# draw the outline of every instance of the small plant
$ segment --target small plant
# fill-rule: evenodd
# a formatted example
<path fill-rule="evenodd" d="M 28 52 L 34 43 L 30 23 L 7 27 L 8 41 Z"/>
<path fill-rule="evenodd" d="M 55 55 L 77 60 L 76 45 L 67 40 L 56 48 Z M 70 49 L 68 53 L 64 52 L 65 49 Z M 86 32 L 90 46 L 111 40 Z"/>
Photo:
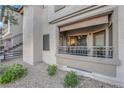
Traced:
<path fill-rule="evenodd" d="M 49 75 L 52 76 L 56 74 L 56 69 L 58 68 L 54 65 L 49 65 L 47 70 Z"/>
<path fill-rule="evenodd" d="M 25 68 L 20 64 L 14 64 L 10 66 L 2 67 L 4 68 L 4 72 L 3 70 L 1 74 L 0 72 L 0 82 L 1 84 L 5 84 L 16 80 L 16 79 L 20 78 L 25 75 L 27 74 L 27 69 Z"/>
<path fill-rule="evenodd" d="M 71 71 L 72 72 L 68 72 L 65 77 L 64 80 L 64 86 L 67 87 L 76 87 L 78 85 L 79 81 L 77 76 L 75 72 Z"/>

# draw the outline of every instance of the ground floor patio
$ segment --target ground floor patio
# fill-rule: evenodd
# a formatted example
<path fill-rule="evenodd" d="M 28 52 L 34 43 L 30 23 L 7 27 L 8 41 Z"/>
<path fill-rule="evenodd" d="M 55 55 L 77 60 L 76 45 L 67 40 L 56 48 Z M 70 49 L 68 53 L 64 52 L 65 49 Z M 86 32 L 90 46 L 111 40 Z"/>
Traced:
<path fill-rule="evenodd" d="M 15 59 L 3 62 L 2 64 L 5 65 L 10 65 L 14 63 L 18 63 L 24 65 L 26 68 L 27 66 L 28 72 L 27 76 L 24 77 L 14 82 L 8 84 L 2 85 L 0 85 L 0 87 L 4 87 L 9 88 L 7 87 L 16 88 L 55 88 L 53 87 L 57 88 L 61 88 L 64 87 L 63 84 L 64 76 L 65 76 L 67 72 L 61 70 L 57 70 L 57 74 L 56 75 L 51 77 L 51 76 L 48 75 L 47 71 L 47 67 L 48 65 L 44 63 L 39 63 L 39 65 L 37 65 L 33 66 L 23 62 L 22 58 L 17 58 Z M 117 86 L 108 84 L 92 79 L 87 77 L 79 76 L 80 82 L 80 84 L 76 87 L 83 88 L 98 88 L 103 87 L 110 88 L 119 87 Z"/>

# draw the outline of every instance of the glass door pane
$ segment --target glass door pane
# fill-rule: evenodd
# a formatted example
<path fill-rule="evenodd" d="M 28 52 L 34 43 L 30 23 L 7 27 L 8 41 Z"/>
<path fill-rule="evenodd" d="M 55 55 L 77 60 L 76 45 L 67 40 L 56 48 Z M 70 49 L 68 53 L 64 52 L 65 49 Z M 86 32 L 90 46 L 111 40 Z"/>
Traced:
<path fill-rule="evenodd" d="M 105 34 L 104 33 L 106 32 L 102 31 L 101 32 L 95 33 L 94 36 L 94 46 L 104 46 L 105 44 Z"/>
<path fill-rule="evenodd" d="M 80 46 L 87 46 L 87 35 L 80 35 L 82 36 L 78 36 L 77 39 L 77 45 Z"/>

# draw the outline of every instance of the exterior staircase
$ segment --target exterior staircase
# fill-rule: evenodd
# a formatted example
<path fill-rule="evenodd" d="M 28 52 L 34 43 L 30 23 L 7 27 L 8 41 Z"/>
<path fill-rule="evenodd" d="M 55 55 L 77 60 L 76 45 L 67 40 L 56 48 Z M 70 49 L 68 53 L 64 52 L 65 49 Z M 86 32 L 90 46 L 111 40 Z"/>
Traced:
<path fill-rule="evenodd" d="M 23 43 L 21 42 L 12 47 L 6 50 L 4 50 L 0 52 L 0 56 L 3 56 L 3 59 L 0 60 L 3 60 L 1 61 L 8 60 L 22 56 L 22 50 L 14 50 L 17 48 L 23 45 Z"/>

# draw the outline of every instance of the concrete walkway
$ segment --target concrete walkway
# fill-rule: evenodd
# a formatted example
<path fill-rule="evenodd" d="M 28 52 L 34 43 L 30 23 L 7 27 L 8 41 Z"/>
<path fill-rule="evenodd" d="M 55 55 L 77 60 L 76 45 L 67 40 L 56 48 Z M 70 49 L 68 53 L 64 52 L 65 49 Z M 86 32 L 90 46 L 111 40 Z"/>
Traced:
<path fill-rule="evenodd" d="M 14 60 L 7 61 L 1 64 L 5 65 L 9 65 L 14 63 L 18 63 L 23 65 L 28 68 L 28 72 L 27 76 L 24 77 L 11 83 L 3 85 L 0 85 L 0 87 L 4 87 L 19 88 L 61 88 L 63 87 L 63 83 L 64 77 L 67 72 L 61 71 L 62 70 L 57 70 L 57 74 L 54 76 L 50 77 L 47 73 L 47 67 L 48 65 L 44 63 L 39 63 L 39 65 L 34 66 L 27 64 L 22 61 L 22 58 L 18 58 L 16 59 L 12 59 Z M 97 87 L 95 88 L 105 87 L 110 88 L 108 87 L 114 88 L 112 87 L 116 87 L 118 86 L 108 84 L 94 80 L 90 78 L 85 77 L 81 77 L 80 82 L 80 84 L 76 87 L 84 88 L 82 87 L 86 88 L 91 87 L 89 88 L 93 88 Z"/>

